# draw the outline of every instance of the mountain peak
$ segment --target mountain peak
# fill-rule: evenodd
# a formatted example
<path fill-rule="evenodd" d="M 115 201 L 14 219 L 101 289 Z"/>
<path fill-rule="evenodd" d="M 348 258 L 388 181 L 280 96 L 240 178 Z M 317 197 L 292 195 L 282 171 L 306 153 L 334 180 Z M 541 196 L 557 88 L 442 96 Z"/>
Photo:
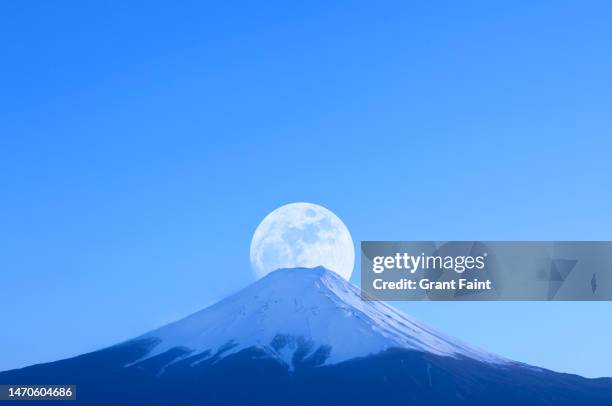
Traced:
<path fill-rule="evenodd" d="M 322 267 L 280 269 L 269 274 L 233 295 L 199 312 L 139 337 L 153 340 L 158 343 L 145 358 L 149 358 L 177 348 L 184 348 L 187 357 L 200 354 L 204 357 L 222 358 L 248 348 L 255 348 L 293 368 L 297 353 L 303 358 L 316 357 L 318 363 L 331 364 L 375 354 L 391 348 L 400 348 L 433 353 L 437 355 L 456 357 L 466 357 L 486 362 L 503 363 L 508 361 L 491 354 L 478 350 L 438 332 L 424 325 L 381 302 L 365 301 L 361 299 L 360 290 L 335 273 Z"/>
<path fill-rule="evenodd" d="M 293 284 L 308 284 L 318 280 L 322 280 L 327 278 L 332 280 L 345 281 L 340 275 L 322 266 L 311 268 L 300 267 L 292 268 L 282 268 L 271 272 L 253 284 L 264 283 L 277 283 L 282 280 L 289 281 Z"/>

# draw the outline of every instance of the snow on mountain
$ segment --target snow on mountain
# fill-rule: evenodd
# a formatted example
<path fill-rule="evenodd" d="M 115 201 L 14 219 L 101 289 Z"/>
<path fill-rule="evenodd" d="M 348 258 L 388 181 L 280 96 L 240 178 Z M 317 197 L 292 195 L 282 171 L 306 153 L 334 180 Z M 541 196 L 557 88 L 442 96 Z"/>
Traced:
<path fill-rule="evenodd" d="M 432 353 L 437 355 L 453 357 L 466 357 L 480 361 L 497 364 L 511 362 L 502 358 L 474 348 L 434 330 L 381 302 L 361 300 L 360 290 L 333 272 L 319 267 L 311 269 L 300 268 L 279 270 L 271 273 L 239 292 L 197 313 L 148 333 L 138 338 L 154 339 L 160 342 L 143 360 L 163 353 L 177 347 L 188 349 L 190 356 L 209 351 L 208 357 L 221 358 L 247 348 L 256 347 L 293 368 L 297 352 L 302 359 L 318 355 L 323 356 L 324 364 L 332 364 L 354 358 L 363 357 L 396 347 Z"/>

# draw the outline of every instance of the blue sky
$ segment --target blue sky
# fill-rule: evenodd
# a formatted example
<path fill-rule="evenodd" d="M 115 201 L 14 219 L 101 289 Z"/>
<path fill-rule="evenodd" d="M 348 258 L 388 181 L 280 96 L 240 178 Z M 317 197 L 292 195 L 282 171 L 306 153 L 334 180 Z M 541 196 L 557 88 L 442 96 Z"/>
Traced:
<path fill-rule="evenodd" d="M 189 314 L 252 282 L 248 245 L 258 222 L 271 210 L 290 201 L 308 201 L 329 207 L 347 224 L 355 240 L 551 240 L 610 239 L 612 123 L 610 117 L 612 80 L 611 7 L 608 2 L 550 2 L 531 3 L 449 2 L 406 3 L 337 2 L 279 3 L 204 2 L 156 3 L 11 2 L 0 6 L 0 39 L 3 48 L 0 79 L 0 307 L 6 319 L 0 334 L 0 370 L 66 357 L 110 345 Z M 612 376 L 611 303 L 429 303 L 398 303 L 399 308 L 448 333 L 505 356 L 553 369 L 591 376 Z"/>

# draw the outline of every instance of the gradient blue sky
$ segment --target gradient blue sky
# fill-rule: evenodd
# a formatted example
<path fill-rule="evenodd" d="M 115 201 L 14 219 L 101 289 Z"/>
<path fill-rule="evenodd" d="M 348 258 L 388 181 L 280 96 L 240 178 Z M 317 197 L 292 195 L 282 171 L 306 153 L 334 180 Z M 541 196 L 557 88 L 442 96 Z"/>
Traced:
<path fill-rule="evenodd" d="M 0 303 L 4 323 L 0 329 L 0 370 L 62 358 L 114 344 L 203 308 L 254 280 L 249 264 L 249 242 L 258 222 L 270 211 L 287 202 L 306 201 L 322 204 L 341 216 L 356 240 L 539 239 L 611 239 L 612 64 L 612 7 L 609 2 L 558 1 L 526 2 L 385 2 L 373 8 L 372 2 L 210 3 L 41 2 L 3 2 L 0 13 Z M 501 355 L 549 368 L 592 376 L 612 376 L 612 303 L 426 303 L 398 303 L 399 308 L 442 330 Z"/>

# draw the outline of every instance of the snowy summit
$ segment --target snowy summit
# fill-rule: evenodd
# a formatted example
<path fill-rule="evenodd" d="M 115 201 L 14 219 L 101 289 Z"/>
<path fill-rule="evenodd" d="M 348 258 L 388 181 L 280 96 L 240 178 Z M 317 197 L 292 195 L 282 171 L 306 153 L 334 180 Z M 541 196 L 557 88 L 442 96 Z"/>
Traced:
<path fill-rule="evenodd" d="M 177 348 L 186 349 L 184 357 L 207 353 L 200 360 L 212 357 L 220 359 L 245 349 L 254 347 L 293 368 L 295 362 L 311 359 L 318 364 L 335 364 L 349 359 L 365 357 L 392 348 L 402 348 L 458 358 L 465 357 L 488 363 L 507 363 L 505 359 L 477 349 L 445 335 L 409 317 L 381 302 L 361 300 L 360 290 L 335 273 L 321 267 L 309 269 L 305 268 L 281 269 L 271 273 L 239 292 L 201 311 L 141 336 L 136 339 L 151 339 L 158 343 L 153 350 L 138 362 Z"/>

